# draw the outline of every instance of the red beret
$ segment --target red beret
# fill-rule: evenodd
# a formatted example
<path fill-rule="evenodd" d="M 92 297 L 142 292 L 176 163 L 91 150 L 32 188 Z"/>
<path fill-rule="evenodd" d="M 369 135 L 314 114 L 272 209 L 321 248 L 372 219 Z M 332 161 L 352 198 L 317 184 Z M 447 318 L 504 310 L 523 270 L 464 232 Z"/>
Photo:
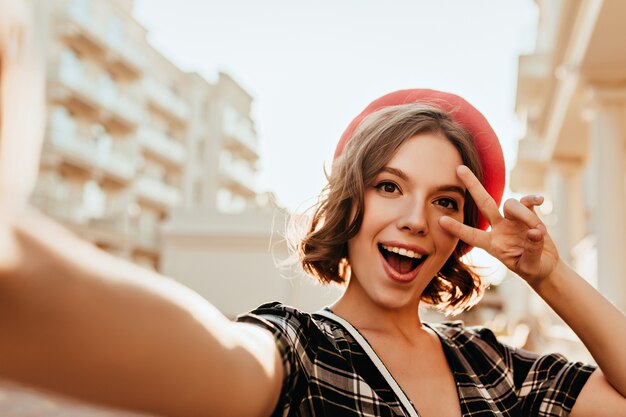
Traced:
<path fill-rule="evenodd" d="M 427 89 L 408 89 L 393 92 L 378 98 L 365 108 L 350 124 L 342 135 L 336 148 L 334 158 L 340 155 L 362 119 L 374 112 L 385 107 L 413 103 L 419 103 L 432 106 L 448 113 L 452 120 L 460 125 L 470 133 L 473 138 L 479 157 L 483 173 L 483 185 L 499 206 L 501 202 L 505 183 L 505 168 L 502 150 L 496 134 L 484 116 L 474 107 L 461 97 L 450 93 Z M 480 215 L 478 226 L 481 230 L 486 230 L 490 224 Z"/>

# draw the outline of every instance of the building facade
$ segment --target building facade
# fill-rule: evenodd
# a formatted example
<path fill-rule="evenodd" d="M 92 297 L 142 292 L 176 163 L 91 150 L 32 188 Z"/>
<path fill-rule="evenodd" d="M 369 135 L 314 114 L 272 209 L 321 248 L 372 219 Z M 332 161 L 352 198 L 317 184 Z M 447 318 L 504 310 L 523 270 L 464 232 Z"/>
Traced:
<path fill-rule="evenodd" d="M 313 280 L 299 272 L 297 267 L 280 267 L 290 256 L 285 237 L 290 214 L 276 205 L 273 194 L 259 191 L 255 181 L 259 158 L 255 128 L 250 116 L 253 98 L 228 75 L 221 73 L 215 84 L 209 86 L 198 79 L 196 93 L 210 87 L 210 94 L 199 93 L 196 102 L 207 96 L 212 97 L 207 103 L 191 106 L 198 111 L 194 116 L 196 132 L 192 133 L 190 147 L 194 149 L 187 180 L 184 205 L 173 209 L 161 230 L 162 255 L 161 272 L 195 290 L 231 319 L 265 302 L 278 301 L 307 310 L 315 310 L 334 301 L 342 291 L 337 286 L 323 287 L 315 284 Z"/>
<path fill-rule="evenodd" d="M 148 44 L 144 27 L 133 18 L 133 0 L 25 0 L 35 12 L 34 25 L 42 39 L 46 65 L 46 125 L 38 177 L 31 199 L 32 204 L 82 237 L 109 252 L 174 277 L 214 302 L 226 315 L 233 316 L 270 298 L 289 296 L 285 301 L 314 299 L 307 291 L 296 292 L 281 288 L 283 283 L 273 263 L 273 256 L 283 257 L 285 246 L 269 251 L 274 234 L 271 227 L 275 206 L 271 194 L 259 192 L 255 180 L 259 157 L 255 127 L 251 115 L 253 98 L 227 74 L 219 74 L 216 82 L 210 83 L 197 74 L 184 72 Z M 53 397 L 0 381 L 0 414 L 6 417 L 28 415 L 67 416 L 131 416 L 136 414 L 115 410 L 106 410 Z M 11 185 L 36 170 L 12 166 Z M 26 162 L 35 162 L 36 154 L 23 152 Z M 271 295 L 257 288 L 276 289 Z M 225 278 L 230 279 L 231 286 L 224 286 Z M 278 210 L 276 215 L 286 217 L 284 211 Z M 161 229 L 167 221 L 166 233 Z"/>
<path fill-rule="evenodd" d="M 47 68 L 47 124 L 39 178 L 32 200 L 33 204 L 105 250 L 151 268 L 158 269 L 161 261 L 160 226 L 174 208 L 199 206 L 216 208 L 222 211 L 241 211 L 258 202 L 254 179 L 258 158 L 256 135 L 250 113 L 252 98 L 228 75 L 222 73 L 214 86 L 196 74 L 182 71 L 148 44 L 145 29 L 133 18 L 133 0 L 57 0 L 53 2 L 33 0 L 38 10 L 37 25 L 44 32 Z"/>
<path fill-rule="evenodd" d="M 32 0 L 38 10 L 38 26 L 44 34 L 47 66 L 47 124 L 38 180 L 31 200 L 34 205 L 102 249 L 177 279 L 198 292 L 231 317 L 274 298 L 304 308 L 319 308 L 336 297 L 339 290 L 319 288 L 295 272 L 282 273 L 274 262 L 289 257 L 283 237 L 288 214 L 276 206 L 273 194 L 259 191 L 255 181 L 260 159 L 256 129 L 252 117 L 253 97 L 226 73 L 220 73 L 212 83 L 197 74 L 184 72 L 147 43 L 147 30 L 134 18 L 132 0 Z M 280 274 L 300 277 L 284 280 Z M 243 295 L 242 288 L 257 288 Z"/>
<path fill-rule="evenodd" d="M 547 197 L 541 212 L 558 247 L 561 257 L 572 266 L 620 309 L 626 310 L 626 232 L 626 167 L 625 163 L 626 117 L 626 29 L 621 22 L 626 13 L 626 3 L 618 0 L 571 1 L 555 0 L 537 0 L 540 16 L 537 35 L 537 45 L 534 53 L 520 57 L 516 109 L 526 126 L 526 132 L 519 144 L 518 160 L 511 174 L 511 189 L 521 193 L 541 193 Z M 563 334 L 562 340 L 576 344 L 576 338 L 552 318 L 546 322 L 550 332 Z"/>

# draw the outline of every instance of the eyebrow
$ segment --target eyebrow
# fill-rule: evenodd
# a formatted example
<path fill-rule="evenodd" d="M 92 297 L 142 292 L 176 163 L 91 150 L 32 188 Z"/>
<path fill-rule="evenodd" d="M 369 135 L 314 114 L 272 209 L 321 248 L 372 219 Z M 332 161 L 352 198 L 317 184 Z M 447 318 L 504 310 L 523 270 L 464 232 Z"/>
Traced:
<path fill-rule="evenodd" d="M 436 191 L 444 191 L 453 192 L 457 193 L 465 198 L 466 190 L 465 188 L 455 185 L 443 185 L 436 188 Z M 399 169 L 394 168 L 386 166 L 380 172 L 387 172 L 400 178 L 404 181 L 410 181 L 406 173 Z"/>

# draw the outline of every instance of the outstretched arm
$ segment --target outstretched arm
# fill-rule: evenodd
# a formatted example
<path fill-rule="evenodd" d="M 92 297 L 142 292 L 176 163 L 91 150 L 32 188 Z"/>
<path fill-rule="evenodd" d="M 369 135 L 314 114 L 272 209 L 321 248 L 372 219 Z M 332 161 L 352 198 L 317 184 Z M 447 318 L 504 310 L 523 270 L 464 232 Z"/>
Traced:
<path fill-rule="evenodd" d="M 449 217 L 441 217 L 440 224 L 445 230 L 469 244 L 484 249 L 525 280 L 578 335 L 600 367 L 591 377 L 580 394 L 571 413 L 572 417 L 607 416 L 625 415 L 626 411 L 626 316 L 561 260 L 545 226 L 533 210 L 544 201 L 541 197 L 527 196 L 518 201 L 513 199 L 506 201 L 501 215 L 495 202 L 467 167 L 462 166 L 456 171 L 491 226 L 491 231 L 487 232 L 467 226 Z"/>
<path fill-rule="evenodd" d="M 276 404 L 282 381 L 282 365 L 272 334 L 252 325 L 232 323 L 198 295 L 173 281 L 115 258 L 82 241 L 50 220 L 34 212 L 25 211 L 26 202 L 35 182 L 43 125 L 43 69 L 38 62 L 26 2 L 19 0 L 0 0 L 0 377 L 105 405 L 170 416 L 269 416 Z"/>
<path fill-rule="evenodd" d="M 272 335 L 259 327 L 231 322 L 197 294 L 169 279 L 115 258 L 80 240 L 51 221 L 35 213 L 26 213 L 9 222 L 3 215 L 0 228 L 0 377 L 105 405 L 171 416 L 269 416 L 276 404 L 282 382 L 282 364 Z"/>

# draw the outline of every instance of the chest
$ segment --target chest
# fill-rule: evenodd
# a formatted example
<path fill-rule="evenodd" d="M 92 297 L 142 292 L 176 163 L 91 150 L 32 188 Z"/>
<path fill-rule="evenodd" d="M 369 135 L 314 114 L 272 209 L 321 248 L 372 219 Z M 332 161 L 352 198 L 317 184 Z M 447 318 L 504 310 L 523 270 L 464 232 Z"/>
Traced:
<path fill-rule="evenodd" d="M 422 417 L 461 417 L 461 411 L 456 383 L 447 361 L 441 344 L 437 341 L 423 344 L 418 347 L 398 344 L 370 335 L 368 339 L 372 347 L 391 375 Z"/>

